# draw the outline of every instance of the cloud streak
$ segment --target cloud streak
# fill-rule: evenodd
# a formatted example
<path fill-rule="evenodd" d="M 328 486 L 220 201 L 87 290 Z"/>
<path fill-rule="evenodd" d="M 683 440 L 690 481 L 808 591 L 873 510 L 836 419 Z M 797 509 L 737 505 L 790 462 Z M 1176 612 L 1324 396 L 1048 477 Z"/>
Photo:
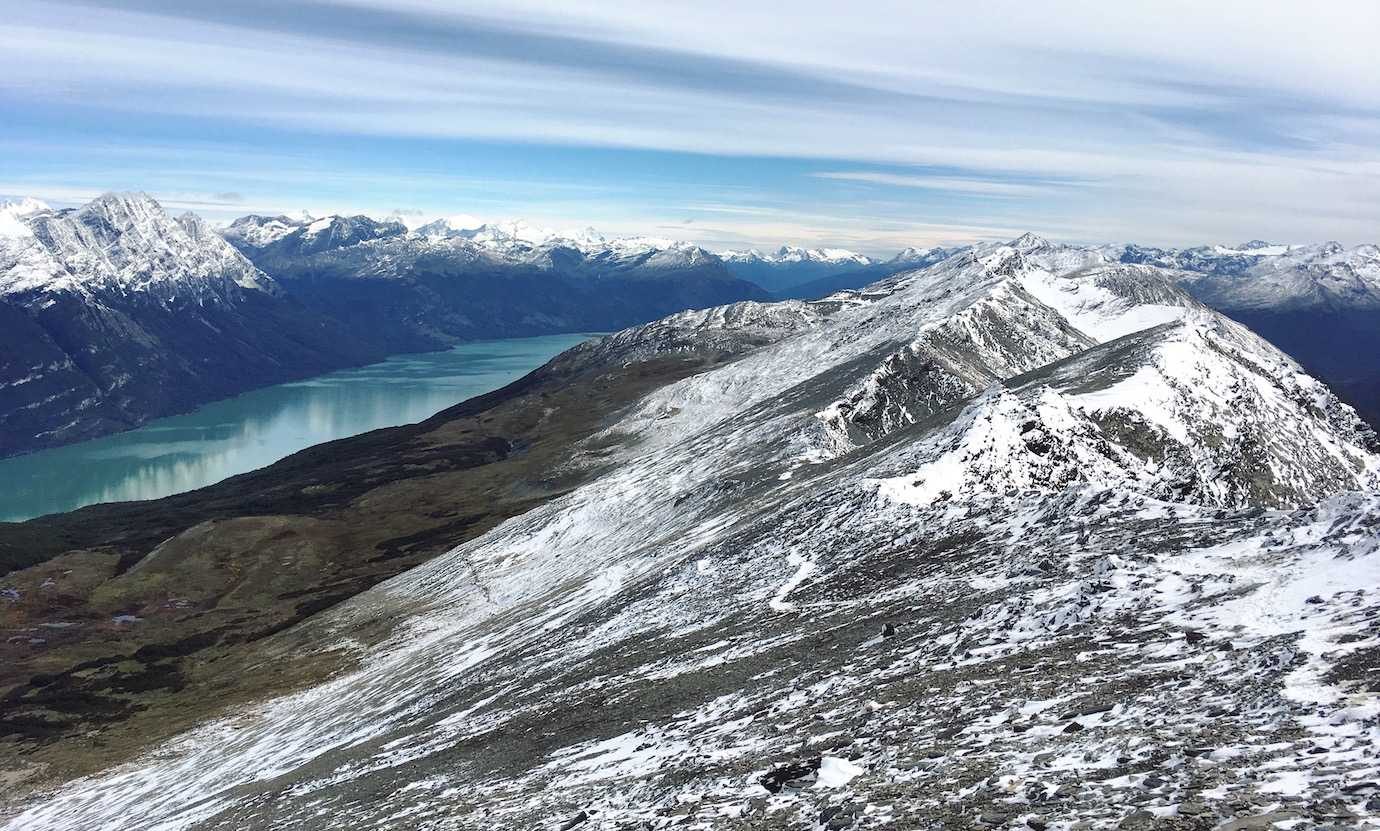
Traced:
<path fill-rule="evenodd" d="M 633 231 L 680 223 L 691 233 L 782 234 L 804 244 L 844 238 L 926 243 L 948 230 L 985 234 L 1023 227 L 1074 240 L 1117 236 L 1170 244 L 1258 237 L 1363 240 L 1373 235 L 1380 196 L 1380 70 L 1368 32 L 1380 30 L 1380 10 L 1367 3 L 1284 4 L 1131 2 L 1093 6 L 1066 0 L 1037 4 L 984 0 L 960 7 L 862 2 L 844 16 L 830 3 L 800 0 L 787 18 L 771 6 L 706 0 L 694 8 L 649 0 L 578 5 L 534 0 L 467 6 L 429 0 L 181 3 L 170 0 L 12 0 L 0 25 L 0 47 L 10 58 L 0 82 L 0 108 L 13 115 L 4 140 L 8 185 L 75 190 L 138 186 L 172 193 L 239 194 L 244 205 L 330 205 L 383 212 L 404 203 L 434 212 L 527 214 L 556 222 L 602 222 Z"/>
<path fill-rule="evenodd" d="M 1047 195 L 1057 190 L 1073 187 L 1090 187 L 1092 183 L 1044 181 L 1006 181 L 948 176 L 900 174 L 871 171 L 821 171 L 810 174 L 818 178 L 840 181 L 859 182 L 922 190 L 991 196 L 1032 197 Z"/>

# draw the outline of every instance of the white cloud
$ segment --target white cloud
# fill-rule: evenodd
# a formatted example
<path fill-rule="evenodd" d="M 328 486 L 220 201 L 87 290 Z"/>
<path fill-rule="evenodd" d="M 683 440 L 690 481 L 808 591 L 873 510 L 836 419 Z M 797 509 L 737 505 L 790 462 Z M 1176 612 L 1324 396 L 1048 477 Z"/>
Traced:
<path fill-rule="evenodd" d="M 316 29 L 235 16 L 232 0 L 209 7 L 163 5 L 164 16 L 132 12 L 154 0 L 60 14 L 49 4 L 13 0 L 0 32 L 8 69 L 0 79 L 0 103 L 15 106 L 102 106 L 128 118 L 219 118 L 253 129 L 308 130 L 333 135 L 512 141 L 820 160 L 808 176 L 824 186 L 871 185 L 885 201 L 889 190 L 949 196 L 958 215 L 924 214 L 900 222 L 897 209 L 868 208 L 801 219 L 785 204 L 752 205 L 688 194 L 677 203 L 702 202 L 700 213 L 732 215 L 741 236 L 770 230 L 842 235 L 930 234 L 937 224 L 988 230 L 1034 227 L 1055 236 L 1189 242 L 1261 236 L 1358 240 L 1372 236 L 1380 198 L 1380 62 L 1373 58 L 1380 7 L 1372 3 L 1084 2 L 854 3 L 846 15 L 821 0 L 800 0 L 786 13 L 777 5 L 708 0 L 698 4 L 620 0 L 578 5 L 539 0 L 468 5 L 426 0 L 355 4 L 370 13 L 434 15 L 416 26 Z M 490 199 L 501 212 L 578 213 L 580 205 L 549 197 L 509 205 L 500 186 Z M 311 166 L 264 158 L 283 167 L 279 180 L 313 186 Z M 669 202 L 663 215 L 641 217 L 645 226 L 682 219 Z M 467 36 L 429 41 L 426 32 L 448 26 Z M 257 205 L 252 188 L 228 185 Z M 340 170 L 336 182 L 369 175 Z"/>
<path fill-rule="evenodd" d="M 1019 182 L 945 176 L 899 174 L 865 171 L 821 171 L 810 174 L 817 178 L 868 183 L 916 189 L 997 196 L 1036 196 L 1056 189 L 1069 187 L 1073 183 L 1043 182 Z"/>

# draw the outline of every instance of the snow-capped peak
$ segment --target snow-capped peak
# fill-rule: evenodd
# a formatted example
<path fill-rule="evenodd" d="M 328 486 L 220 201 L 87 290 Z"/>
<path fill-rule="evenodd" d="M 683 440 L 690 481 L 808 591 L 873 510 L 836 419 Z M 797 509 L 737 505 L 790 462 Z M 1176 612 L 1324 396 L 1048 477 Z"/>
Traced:
<path fill-rule="evenodd" d="M 1373 645 L 1376 500 L 1352 495 L 1308 512 L 1267 511 L 1374 485 L 1380 459 L 1355 441 L 1354 416 L 1278 351 L 1177 291 L 1174 272 L 1121 264 L 1091 275 L 1076 257 L 995 245 L 947 258 L 854 299 L 733 306 L 685 313 L 581 347 L 583 356 L 734 354 L 645 394 L 581 447 L 599 452 L 583 482 L 336 610 L 317 631 L 337 633 L 380 611 L 397 614 L 399 636 L 371 640 L 360 663 L 313 687 L 229 714 L 130 764 L 38 796 L 18 822 L 24 828 L 121 826 L 136 805 L 143 823 L 190 828 L 214 811 L 248 826 L 307 816 L 325 829 L 385 825 L 389 816 L 470 816 L 478 792 L 504 827 L 539 827 L 577 804 L 599 804 L 599 823 L 631 827 L 665 819 L 663 807 L 690 805 L 706 827 L 814 824 L 840 786 L 869 829 L 921 802 L 892 827 L 931 827 L 938 816 L 998 814 L 988 825 L 1015 825 L 1033 801 L 1063 827 L 1082 815 L 1142 828 L 1194 801 L 1189 823 L 1224 826 L 1229 804 L 1255 815 L 1278 803 L 1293 816 L 1319 803 L 1345 818 L 1373 792 L 1375 696 L 1363 686 Z M 872 429 L 841 464 L 810 465 L 808 439 L 821 403 L 835 397 L 854 406 L 846 427 Z M 760 799 L 746 771 L 790 770 L 810 787 Z M 1134 330 L 1105 344 L 1081 330 L 1111 317 Z M 1144 305 L 1191 310 L 1157 326 L 1132 311 Z M 456 749 L 503 755 L 501 766 L 456 765 Z M 608 697 L 604 723 L 580 708 L 592 689 Z M 1329 677 L 1344 657 L 1356 664 L 1349 679 Z M 533 724 L 552 741 L 532 748 Z"/>
<path fill-rule="evenodd" d="M 0 202 L 0 214 L 20 217 L 51 210 L 48 204 L 40 200 L 30 197 L 23 197 L 16 200 L 9 200 Z"/>
<path fill-rule="evenodd" d="M 101 232 L 151 231 L 153 226 L 170 219 L 156 200 L 146 192 L 106 192 L 76 210 L 76 216 L 90 220 L 98 219 L 108 224 Z"/>
<path fill-rule="evenodd" d="M 476 216 L 465 214 L 457 214 L 438 218 L 412 228 L 412 232 L 423 236 L 434 237 L 445 237 L 455 233 L 474 230 L 484 226 L 484 221 Z"/>
<path fill-rule="evenodd" d="M 306 226 L 304 234 L 307 236 L 313 236 L 328 231 L 334 222 L 335 217 L 331 216 L 327 216 L 315 220 Z"/>
<path fill-rule="evenodd" d="M 809 249 L 792 246 L 783 246 L 773 255 L 776 262 L 799 262 L 810 261 L 830 263 L 843 263 L 852 262 L 860 264 L 867 264 L 871 262 L 870 258 L 856 252 L 840 248 L 817 248 Z"/>
<path fill-rule="evenodd" d="M 1273 244 L 1258 240 L 1254 240 L 1232 248 L 1223 246 L 1213 246 L 1213 251 L 1222 255 L 1256 256 L 1260 257 L 1271 256 L 1278 256 L 1288 253 L 1293 246 Z"/>
<path fill-rule="evenodd" d="M 1011 247 L 1023 253 L 1028 253 L 1043 250 L 1051 247 L 1051 245 L 1046 239 L 1028 231 L 1009 243 Z"/>
<path fill-rule="evenodd" d="M 222 298 L 228 281 L 246 289 L 273 291 L 274 283 L 192 213 L 173 220 L 146 192 L 106 193 L 78 209 L 58 211 L 43 210 L 40 203 L 24 203 L 24 214 L 0 212 L 0 222 L 23 224 L 22 238 L 0 255 L 0 285 L 5 293 L 64 289 L 121 292 L 152 291 L 163 300 L 194 295 L 203 299 Z"/>
<path fill-rule="evenodd" d="M 25 197 L 16 201 L 10 201 L 0 202 L 0 238 L 9 237 L 24 237 L 31 236 L 31 232 L 27 225 L 21 219 L 50 209 L 47 204 L 32 198 Z"/>
<path fill-rule="evenodd" d="M 486 223 L 475 229 L 473 239 L 498 242 L 507 241 L 515 241 L 538 246 L 561 236 L 558 232 L 552 229 L 534 225 L 519 219 Z"/>
<path fill-rule="evenodd" d="M 853 262 L 865 264 L 872 262 L 870 257 L 847 249 L 839 248 L 815 248 L 812 253 L 821 259 L 832 263 Z"/>
<path fill-rule="evenodd" d="M 720 251 L 717 256 L 729 262 L 741 262 L 745 263 L 758 262 L 774 265 L 809 263 L 840 265 L 854 264 L 861 265 L 868 265 L 875 262 L 871 257 L 847 249 L 826 247 L 816 248 L 806 248 L 798 246 L 784 245 L 773 252 L 765 254 L 757 249 Z"/>

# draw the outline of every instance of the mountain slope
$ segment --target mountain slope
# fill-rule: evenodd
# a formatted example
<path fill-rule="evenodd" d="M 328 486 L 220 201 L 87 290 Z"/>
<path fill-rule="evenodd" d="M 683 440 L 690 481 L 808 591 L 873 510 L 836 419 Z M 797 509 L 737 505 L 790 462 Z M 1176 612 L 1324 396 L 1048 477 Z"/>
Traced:
<path fill-rule="evenodd" d="M 363 217 L 243 217 L 219 234 L 192 213 L 173 220 L 146 194 L 108 194 L 78 209 L 55 211 L 33 200 L 0 208 L 0 456 L 68 443 L 128 428 L 253 388 L 381 359 L 389 354 L 444 348 L 461 340 L 621 328 L 688 308 L 703 308 L 766 295 L 761 289 L 732 277 L 717 259 L 698 247 L 658 240 L 606 240 L 589 232 L 574 240 L 556 236 L 535 243 L 514 235 L 520 229 L 489 226 L 469 231 L 436 228 L 410 235 L 402 224 Z"/>
<path fill-rule="evenodd" d="M 1330 384 L 1375 424 L 1380 425 L 1380 366 L 1373 357 L 1380 353 L 1380 248 L 1370 244 L 1346 248 L 1337 243 L 1291 246 L 1254 241 L 1233 247 L 1209 246 L 1178 251 L 1128 246 L 1118 254 L 1125 261 L 1145 262 L 1192 272 L 1183 278 L 1184 286 L 1198 298 L 1252 328 Z"/>
<path fill-rule="evenodd" d="M 298 221 L 285 216 L 269 217 L 250 215 L 235 220 L 223 232 L 223 238 L 244 254 L 253 254 L 257 266 L 269 269 L 289 264 L 296 258 L 370 241 L 405 234 L 407 229 L 399 222 L 380 222 L 361 215 L 347 217 L 334 215 L 317 219 L 304 217 Z"/>
<path fill-rule="evenodd" d="M 353 654 L 358 665 L 317 685 L 208 724 L 124 769 L 71 784 L 9 822 L 14 829 L 122 824 L 134 828 L 530 827 L 885 828 L 1041 825 L 1150 828 L 1161 815 L 1204 829 L 1247 816 L 1375 825 L 1377 688 L 1370 674 L 1379 597 L 1380 447 L 1355 414 L 1272 346 L 1181 292 L 1172 273 L 1109 264 L 1097 267 L 1024 237 L 818 303 L 743 306 L 675 317 L 578 349 L 565 360 L 627 362 L 677 354 L 702 338 L 733 361 L 657 388 L 585 443 L 574 470 L 597 459 L 598 473 L 582 485 L 303 625 L 304 642 Z M 386 635 L 359 638 L 378 619 L 393 622 Z"/>
<path fill-rule="evenodd" d="M 192 214 L 174 220 L 144 194 L 108 194 L 77 210 L 27 210 L 0 243 L 0 424 L 0 456 L 97 436 L 268 383 L 297 378 L 380 357 L 377 352 L 358 344 L 333 322 L 303 308 Z"/>

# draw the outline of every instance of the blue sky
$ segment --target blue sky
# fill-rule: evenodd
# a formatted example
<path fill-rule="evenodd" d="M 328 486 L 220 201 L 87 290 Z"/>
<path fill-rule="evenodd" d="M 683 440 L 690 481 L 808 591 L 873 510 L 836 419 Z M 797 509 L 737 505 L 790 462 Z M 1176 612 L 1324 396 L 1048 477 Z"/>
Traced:
<path fill-rule="evenodd" d="M 0 160 L 0 193 L 72 205 L 106 189 L 146 189 L 169 206 L 224 220 L 247 212 L 333 211 L 429 217 L 454 213 L 692 239 L 716 248 L 825 243 L 885 254 L 905 246 L 1008 237 L 1029 229 L 1057 239 L 1182 244 L 1250 239 L 1372 241 L 1380 238 L 1380 67 L 1372 52 L 1380 15 L 1374 3 L 1137 3 L 1027 2 L 794 4 L 610 2 L 575 5 L 538 0 L 485 3 L 226 0 L 199 4 L 167 0 L 8 1 L 0 26 Z"/>

